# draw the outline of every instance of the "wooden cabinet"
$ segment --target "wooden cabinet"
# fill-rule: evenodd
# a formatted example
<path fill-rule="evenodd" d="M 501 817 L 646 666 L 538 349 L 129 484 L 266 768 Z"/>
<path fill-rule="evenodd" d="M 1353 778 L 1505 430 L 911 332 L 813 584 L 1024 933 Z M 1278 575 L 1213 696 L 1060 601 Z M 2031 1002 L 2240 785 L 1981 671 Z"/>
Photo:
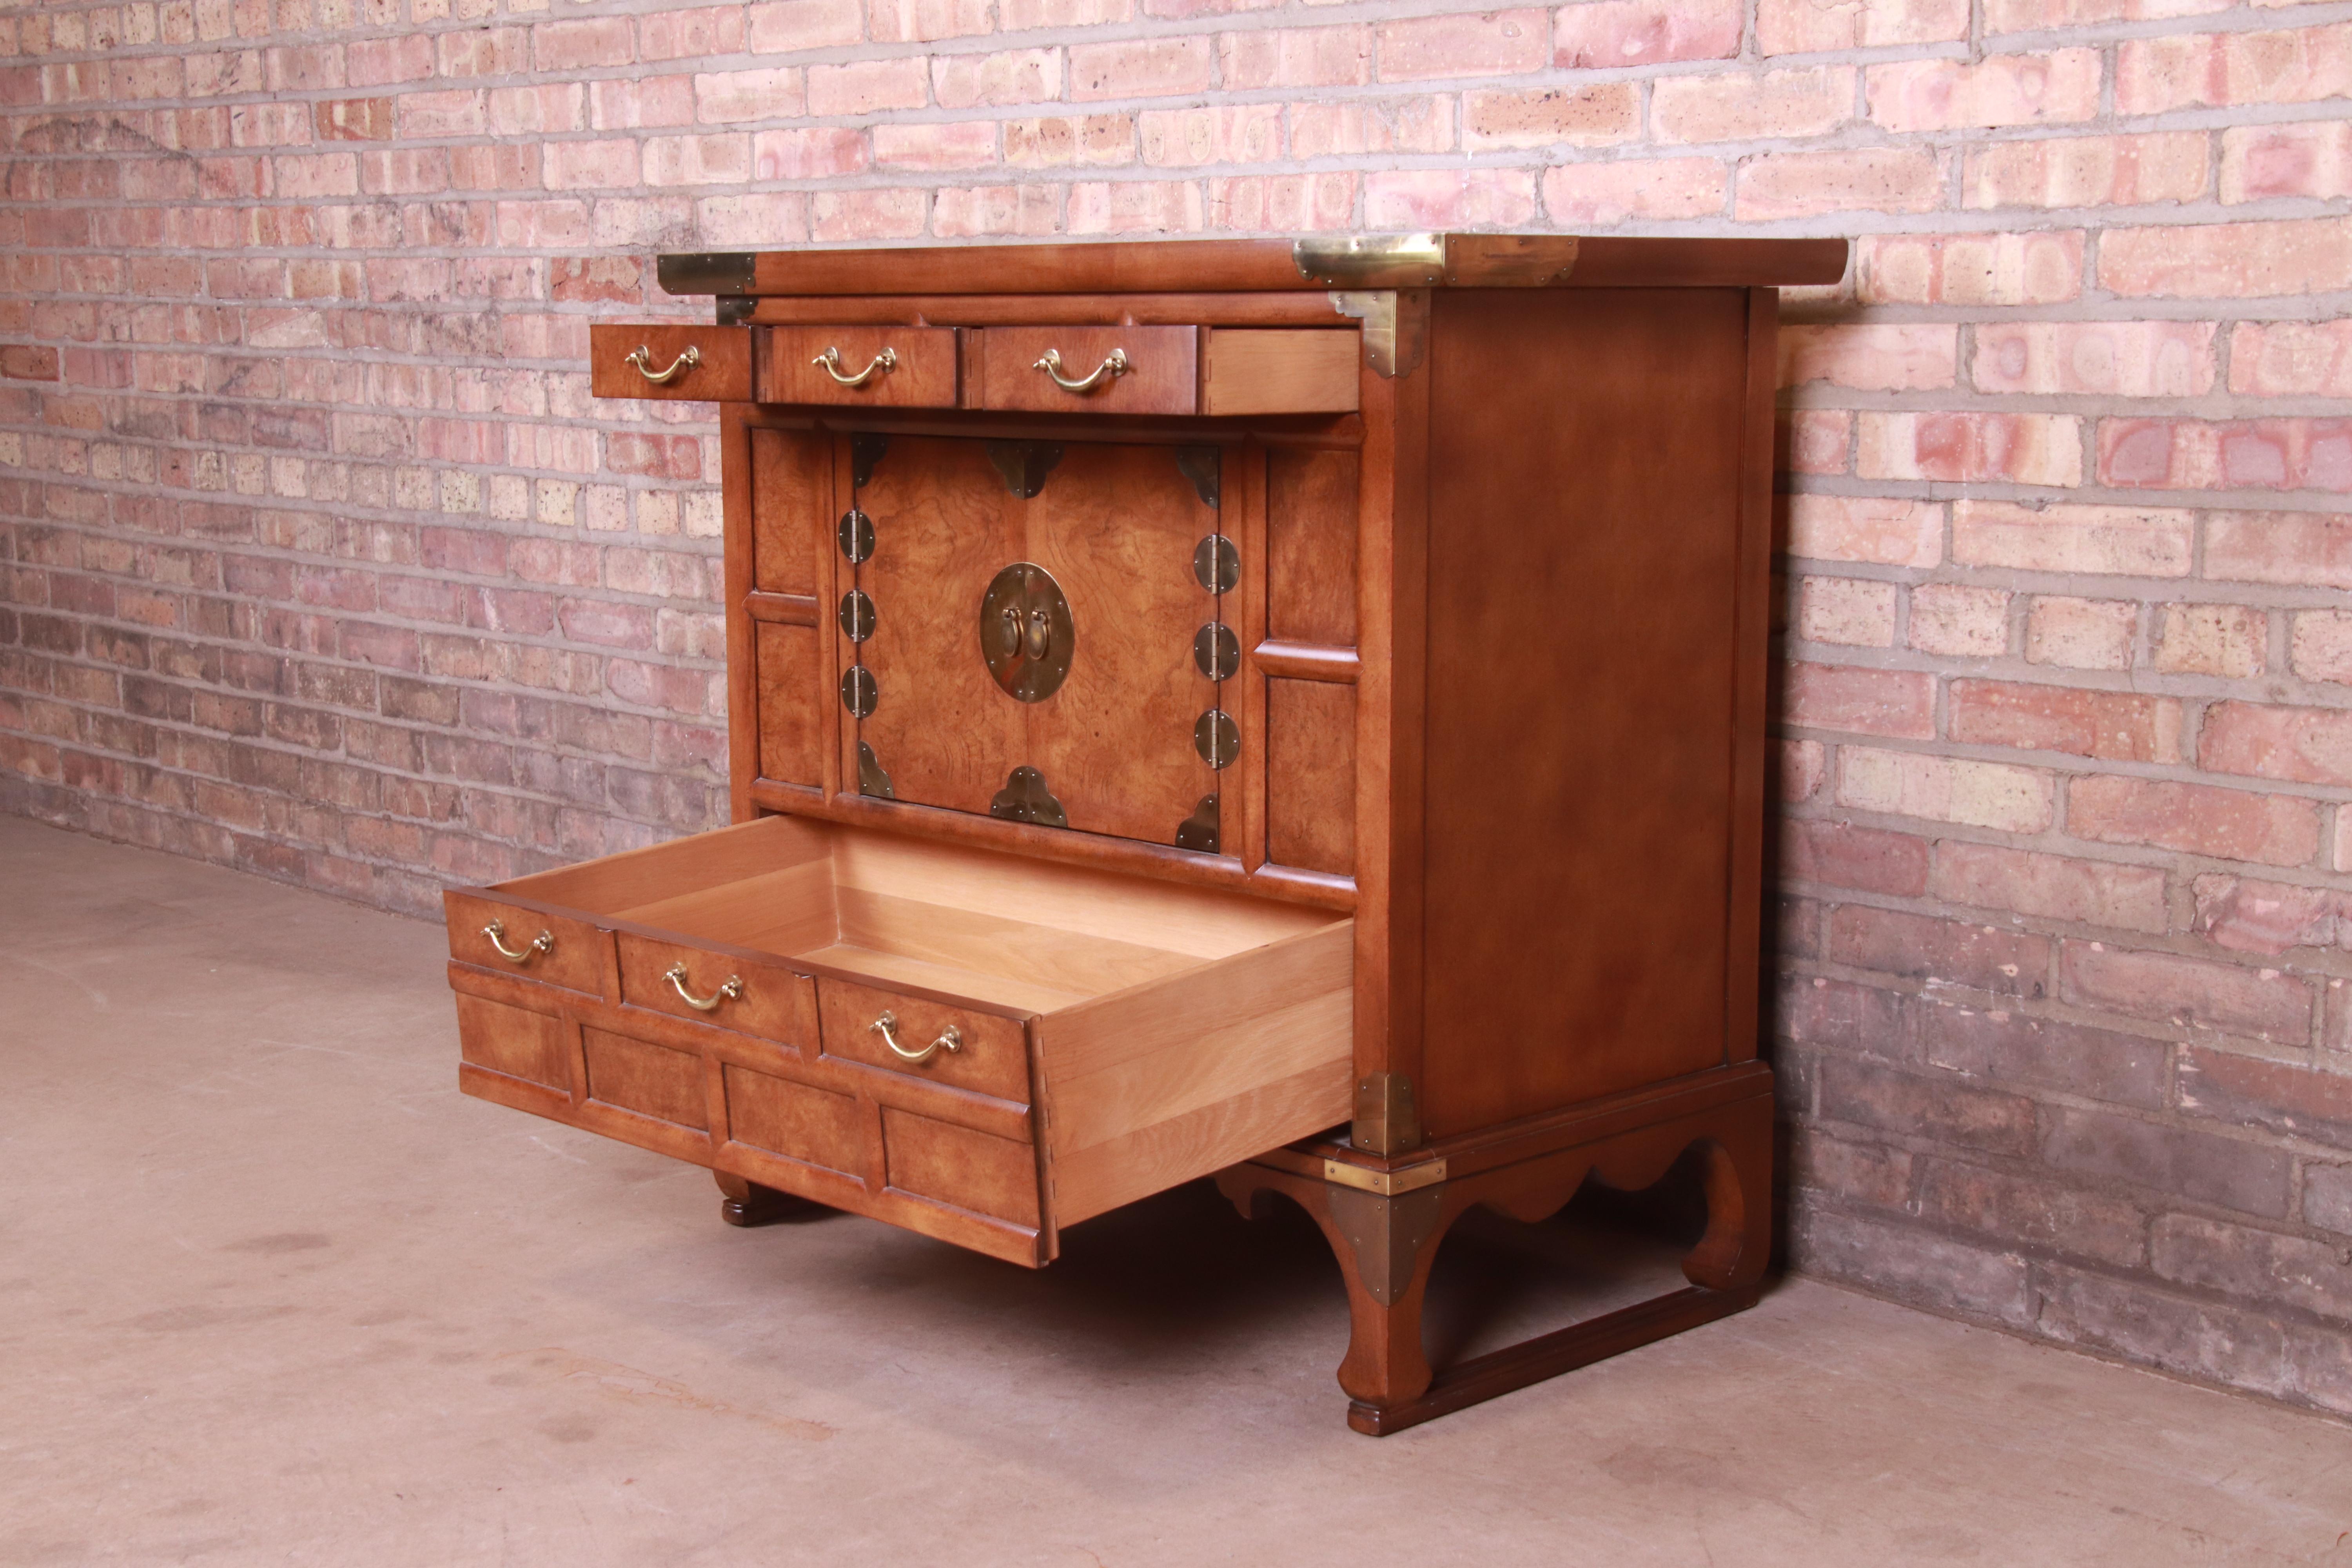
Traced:
<path fill-rule="evenodd" d="M 1151 243 L 663 258 L 666 287 L 718 298 L 714 325 L 593 329 L 596 393 L 720 404 L 734 828 L 448 897 L 467 1091 L 713 1167 L 739 1223 L 796 1195 L 1034 1266 L 1054 1258 L 1066 1226 L 1204 1174 L 1241 1204 L 1281 1193 L 1317 1218 L 1342 1265 L 1354 1328 L 1340 1375 L 1358 1429 L 1383 1433 L 1748 1304 L 1769 1237 L 1770 1074 L 1755 1059 L 1775 286 L 1840 277 L 1843 243 L 1426 235 L 1358 241 Z M 1704 1174 L 1710 1217 L 1678 1293 L 1435 1373 L 1419 1343 L 1420 1294 L 1446 1227 L 1472 1205 L 1538 1219 L 1591 1180 L 1638 1188 L 1686 1158 Z"/>

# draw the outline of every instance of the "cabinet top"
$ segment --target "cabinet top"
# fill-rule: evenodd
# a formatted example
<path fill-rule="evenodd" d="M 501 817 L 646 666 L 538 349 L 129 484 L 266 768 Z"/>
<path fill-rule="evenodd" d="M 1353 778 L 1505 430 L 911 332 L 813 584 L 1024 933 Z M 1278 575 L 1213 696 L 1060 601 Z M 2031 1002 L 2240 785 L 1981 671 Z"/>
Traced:
<path fill-rule="evenodd" d="M 658 278 L 666 291 L 681 295 L 1063 294 L 1363 289 L 1571 287 L 1765 287 L 1833 284 L 1843 277 L 1849 247 L 1843 238 L 1664 237 L 1420 233 L 1387 236 L 824 249 L 671 254 L 658 257 Z"/>

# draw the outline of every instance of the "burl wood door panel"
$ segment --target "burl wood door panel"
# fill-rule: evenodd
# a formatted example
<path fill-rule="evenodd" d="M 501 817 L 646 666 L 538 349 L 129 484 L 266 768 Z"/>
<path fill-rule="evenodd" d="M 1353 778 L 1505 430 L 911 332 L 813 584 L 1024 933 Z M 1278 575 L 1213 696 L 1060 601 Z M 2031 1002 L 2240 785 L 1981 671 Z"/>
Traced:
<path fill-rule="evenodd" d="M 871 632 L 860 642 L 841 626 L 842 662 L 869 672 L 871 709 L 849 729 L 844 776 L 860 777 L 861 747 L 895 799 L 1169 845 L 1218 783 L 1194 742 L 1204 715 L 1223 710 L 1222 686 L 1196 665 L 1194 634 L 1220 616 L 1220 598 L 1195 576 L 1194 553 L 1219 531 L 1216 449 L 1085 442 L 1045 444 L 894 436 L 863 473 L 855 505 L 872 525 L 871 556 L 844 564 L 839 578 L 871 608 Z M 999 684 L 982 651 L 981 605 L 1001 571 L 1025 562 L 1047 573 L 1068 607 L 1067 674 L 1039 700 L 1021 700 Z"/>

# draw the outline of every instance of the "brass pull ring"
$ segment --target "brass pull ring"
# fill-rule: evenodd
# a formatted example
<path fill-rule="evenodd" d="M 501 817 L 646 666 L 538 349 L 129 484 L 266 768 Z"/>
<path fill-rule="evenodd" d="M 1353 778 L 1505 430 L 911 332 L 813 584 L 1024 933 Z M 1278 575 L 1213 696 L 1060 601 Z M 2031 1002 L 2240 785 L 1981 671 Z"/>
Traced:
<path fill-rule="evenodd" d="M 481 930 L 500 956 L 518 965 L 526 964 L 535 956 L 551 952 L 554 941 L 551 931 L 544 930 L 532 941 L 520 950 L 508 947 L 504 940 L 505 929 L 502 920 L 495 920 Z"/>
<path fill-rule="evenodd" d="M 886 1011 L 869 1026 L 869 1031 L 880 1034 L 888 1048 L 902 1059 L 916 1063 L 923 1062 L 942 1048 L 953 1054 L 961 1049 L 962 1038 L 959 1028 L 952 1025 L 947 1026 L 930 1045 L 919 1051 L 908 1050 L 899 1044 L 895 1032 L 898 1025 L 893 1013 Z"/>
<path fill-rule="evenodd" d="M 686 984 L 688 971 L 686 963 L 681 962 L 673 965 L 665 975 L 681 999 L 693 1008 L 705 1013 L 715 1011 L 724 1001 L 739 998 L 744 994 L 744 985 L 739 975 L 730 975 L 719 990 L 707 998 L 696 997 Z"/>
<path fill-rule="evenodd" d="M 829 346 L 824 353 L 812 360 L 811 363 L 823 369 L 839 384 L 853 388 L 863 386 L 877 374 L 885 374 L 894 370 L 898 362 L 894 348 L 886 346 L 872 360 L 865 369 L 853 375 L 845 374 L 841 367 L 840 350 Z"/>
<path fill-rule="evenodd" d="M 701 358 L 698 345 L 688 345 L 667 368 L 657 373 L 651 369 L 651 352 L 649 346 L 641 345 L 625 356 L 625 363 L 634 367 L 646 381 L 656 384 L 666 384 L 684 372 L 698 365 Z"/>
<path fill-rule="evenodd" d="M 1082 379 L 1073 380 L 1062 374 L 1062 362 L 1057 349 L 1048 348 L 1032 368 L 1045 371 L 1057 386 L 1075 394 L 1087 393 L 1108 381 L 1129 373 L 1132 367 L 1123 349 L 1116 347 L 1093 373 Z"/>

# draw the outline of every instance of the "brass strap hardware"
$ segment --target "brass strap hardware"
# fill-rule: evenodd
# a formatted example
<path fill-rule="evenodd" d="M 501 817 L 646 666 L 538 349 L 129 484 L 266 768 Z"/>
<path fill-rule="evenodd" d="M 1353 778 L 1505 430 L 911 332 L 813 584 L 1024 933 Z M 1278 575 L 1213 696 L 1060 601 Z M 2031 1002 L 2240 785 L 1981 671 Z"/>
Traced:
<path fill-rule="evenodd" d="M 1061 359 L 1057 349 L 1048 348 L 1032 367 L 1045 372 L 1057 386 L 1075 394 L 1087 393 L 1108 381 L 1129 373 L 1132 367 L 1123 349 L 1115 347 L 1095 371 L 1082 379 L 1074 380 L 1063 375 Z"/>
<path fill-rule="evenodd" d="M 898 359 L 893 348 L 886 346 L 875 356 L 865 369 L 854 374 L 845 374 L 841 367 L 840 350 L 830 345 L 824 353 L 812 360 L 811 363 L 822 368 L 838 384 L 850 388 L 862 387 L 877 374 L 886 374 L 894 370 Z"/>
<path fill-rule="evenodd" d="M 1446 273 L 1447 237 L 1432 231 L 1402 235 L 1339 237 L 1320 237 L 1300 239 L 1293 244 L 1294 261 L 1303 279 L 1330 286 L 1425 286 L 1442 281 Z"/>
<path fill-rule="evenodd" d="M 1377 1171 L 1330 1159 L 1324 1160 L 1324 1177 L 1328 1182 L 1385 1196 L 1394 1196 L 1440 1184 L 1447 1178 L 1447 1162 L 1442 1157 L 1394 1170 Z"/>
<path fill-rule="evenodd" d="M 646 382 L 664 384 L 683 373 L 698 365 L 701 358 L 698 345 L 688 345 L 667 368 L 657 373 L 651 369 L 651 351 L 648 345 L 641 345 L 625 356 L 625 363 L 634 367 Z"/>
<path fill-rule="evenodd" d="M 532 941 L 520 950 L 508 947 L 504 940 L 505 929 L 502 920 L 495 920 L 481 930 L 500 956 L 518 965 L 526 964 L 535 956 L 551 952 L 554 942 L 551 931 L 544 930 Z"/>
<path fill-rule="evenodd" d="M 892 1012 L 885 1011 L 869 1026 L 869 1032 L 878 1033 L 890 1050 L 902 1059 L 914 1063 L 921 1063 L 941 1049 L 953 1053 L 960 1051 L 963 1038 L 957 1026 L 950 1025 L 927 1047 L 919 1050 L 909 1050 L 900 1045 L 896 1036 L 898 1022 Z"/>
<path fill-rule="evenodd" d="M 725 1001 L 739 998 L 744 994 L 745 986 L 740 976 L 730 975 L 719 990 L 707 998 L 696 997 L 687 985 L 688 967 L 682 960 L 666 972 L 664 978 L 669 982 L 680 998 L 696 1010 L 707 1013 L 714 1011 Z"/>

